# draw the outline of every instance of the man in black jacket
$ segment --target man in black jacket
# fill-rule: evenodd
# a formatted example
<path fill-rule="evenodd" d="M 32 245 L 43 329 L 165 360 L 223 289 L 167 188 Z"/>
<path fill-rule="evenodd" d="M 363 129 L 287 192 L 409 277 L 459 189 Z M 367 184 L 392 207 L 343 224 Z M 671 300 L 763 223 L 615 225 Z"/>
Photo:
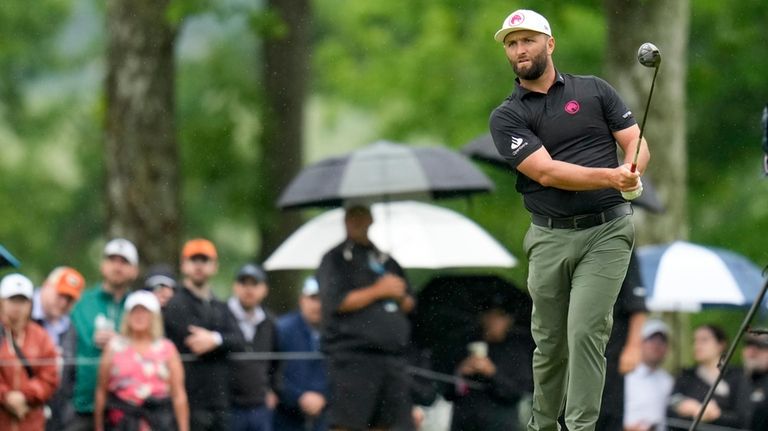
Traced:
<path fill-rule="evenodd" d="M 329 390 L 329 422 L 333 430 L 406 429 L 411 425 L 410 379 L 405 370 L 406 362 L 404 354 L 410 338 L 410 324 L 406 315 L 415 307 L 402 268 L 392 258 L 378 250 L 368 237 L 368 230 L 373 222 L 372 215 L 365 205 L 348 206 L 345 216 L 346 240 L 325 254 L 315 276 L 319 284 L 322 307 L 322 349 L 328 356 Z"/>
<path fill-rule="evenodd" d="M 532 371 L 530 366 L 535 346 L 529 328 L 515 324 L 515 306 L 511 299 L 498 296 L 494 296 L 485 301 L 480 318 L 480 332 L 478 339 L 467 346 L 468 355 L 456 365 L 456 374 L 463 378 L 463 382 L 447 389 L 446 399 L 453 401 L 452 431 L 520 430 L 518 407 L 521 399 L 533 391 Z"/>
<path fill-rule="evenodd" d="M 190 407 L 190 427 L 192 431 L 215 431 L 228 429 L 230 425 L 229 408 L 229 378 L 227 356 L 229 352 L 242 350 L 241 339 L 238 335 L 236 325 L 229 314 L 226 304 L 214 297 L 209 280 L 219 270 L 216 248 L 210 241 L 203 239 L 194 239 L 187 242 L 182 250 L 181 269 L 183 276 L 183 286 L 168 303 L 163 312 L 166 334 L 182 355 L 194 355 L 196 360 L 184 362 L 186 388 Z"/>
<path fill-rule="evenodd" d="M 231 360 L 231 379 L 232 431 L 272 431 L 273 411 L 277 403 L 277 398 L 274 391 L 277 362 L 251 358 L 243 357 Z M 256 264 L 246 264 L 237 273 L 233 288 L 234 294 L 227 303 L 230 314 L 239 328 L 238 334 L 245 354 L 256 352 L 271 352 L 275 350 L 276 342 L 276 326 L 274 316 L 262 307 L 262 303 L 268 293 L 268 289 L 266 273 Z"/>

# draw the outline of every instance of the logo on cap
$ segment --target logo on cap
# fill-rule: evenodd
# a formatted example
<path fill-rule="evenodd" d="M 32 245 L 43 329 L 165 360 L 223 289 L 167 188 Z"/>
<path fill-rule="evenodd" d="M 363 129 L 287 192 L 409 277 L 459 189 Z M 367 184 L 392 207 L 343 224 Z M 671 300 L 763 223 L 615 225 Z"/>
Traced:
<path fill-rule="evenodd" d="M 510 17 L 509 22 L 511 26 L 515 26 L 519 25 L 523 23 L 525 19 L 524 15 L 520 14 L 515 14 Z"/>
<path fill-rule="evenodd" d="M 576 101 L 574 100 L 570 100 L 572 101 L 567 102 L 564 109 L 568 113 L 572 115 L 577 113 L 578 112 L 580 108 L 580 104 Z"/>

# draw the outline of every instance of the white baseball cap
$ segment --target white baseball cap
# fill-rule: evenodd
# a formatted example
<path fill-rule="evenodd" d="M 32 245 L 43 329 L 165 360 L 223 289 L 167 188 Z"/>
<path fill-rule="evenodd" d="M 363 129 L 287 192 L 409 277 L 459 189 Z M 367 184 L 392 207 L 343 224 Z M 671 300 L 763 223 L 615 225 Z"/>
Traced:
<path fill-rule="evenodd" d="M 501 29 L 496 32 L 494 38 L 497 41 L 503 43 L 506 36 L 510 33 L 522 30 L 529 30 L 545 34 L 551 37 L 552 35 L 550 26 L 546 18 L 535 11 L 523 9 L 520 9 L 513 12 L 503 21 Z"/>
<path fill-rule="evenodd" d="M 138 252 L 134 244 L 129 240 L 122 238 L 116 238 L 108 242 L 105 247 L 103 254 L 105 257 L 114 256 L 119 256 L 124 258 L 132 265 L 136 266 L 139 262 Z"/>
<path fill-rule="evenodd" d="M 309 277 L 305 279 L 302 289 L 302 296 L 313 296 L 319 294 L 319 284 L 314 277 Z"/>
<path fill-rule="evenodd" d="M 644 324 L 641 333 L 643 340 L 647 339 L 656 334 L 660 334 L 668 338 L 670 330 L 668 326 L 662 321 L 657 319 L 648 319 Z"/>
<path fill-rule="evenodd" d="M 17 273 L 13 273 L 4 277 L 0 283 L 0 298 L 7 299 L 16 296 L 23 296 L 31 300 L 33 296 L 34 287 L 32 282 L 25 276 Z"/>
<path fill-rule="evenodd" d="M 157 297 L 151 292 L 143 290 L 139 290 L 129 294 L 126 299 L 124 307 L 126 311 L 130 311 L 137 306 L 142 306 L 153 313 L 160 313 L 161 308 Z"/>

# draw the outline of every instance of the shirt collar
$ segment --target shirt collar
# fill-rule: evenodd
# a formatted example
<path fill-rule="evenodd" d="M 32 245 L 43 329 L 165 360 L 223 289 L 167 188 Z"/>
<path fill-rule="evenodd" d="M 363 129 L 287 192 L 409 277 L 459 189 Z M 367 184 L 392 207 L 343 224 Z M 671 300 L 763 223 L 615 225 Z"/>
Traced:
<path fill-rule="evenodd" d="M 229 308 L 235 317 L 239 322 L 246 322 L 255 325 L 259 324 L 266 319 L 266 314 L 261 306 L 259 306 L 251 313 L 247 313 L 243 308 L 239 301 L 234 297 L 230 297 L 227 302 Z"/>
<path fill-rule="evenodd" d="M 516 89 L 516 93 L 519 94 L 519 98 L 521 99 L 530 94 L 543 94 L 537 92 L 531 91 L 525 88 L 520 85 L 520 79 L 516 77 L 515 79 Z M 556 79 L 552 86 L 559 85 L 557 84 L 564 85 L 565 81 L 563 74 L 556 69 L 555 68 Z"/>

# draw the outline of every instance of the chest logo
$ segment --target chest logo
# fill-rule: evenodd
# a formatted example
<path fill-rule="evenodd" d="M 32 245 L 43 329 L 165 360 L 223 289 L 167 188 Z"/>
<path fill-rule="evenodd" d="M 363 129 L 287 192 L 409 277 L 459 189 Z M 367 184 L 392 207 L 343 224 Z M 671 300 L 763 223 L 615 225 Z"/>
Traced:
<path fill-rule="evenodd" d="M 510 147 L 513 151 L 514 150 L 518 149 L 523 142 L 523 138 L 519 138 L 511 137 L 511 143 Z"/>
<path fill-rule="evenodd" d="M 564 109 L 567 113 L 572 115 L 577 113 L 580 109 L 580 105 L 576 100 L 572 100 L 568 102 L 565 105 Z"/>

